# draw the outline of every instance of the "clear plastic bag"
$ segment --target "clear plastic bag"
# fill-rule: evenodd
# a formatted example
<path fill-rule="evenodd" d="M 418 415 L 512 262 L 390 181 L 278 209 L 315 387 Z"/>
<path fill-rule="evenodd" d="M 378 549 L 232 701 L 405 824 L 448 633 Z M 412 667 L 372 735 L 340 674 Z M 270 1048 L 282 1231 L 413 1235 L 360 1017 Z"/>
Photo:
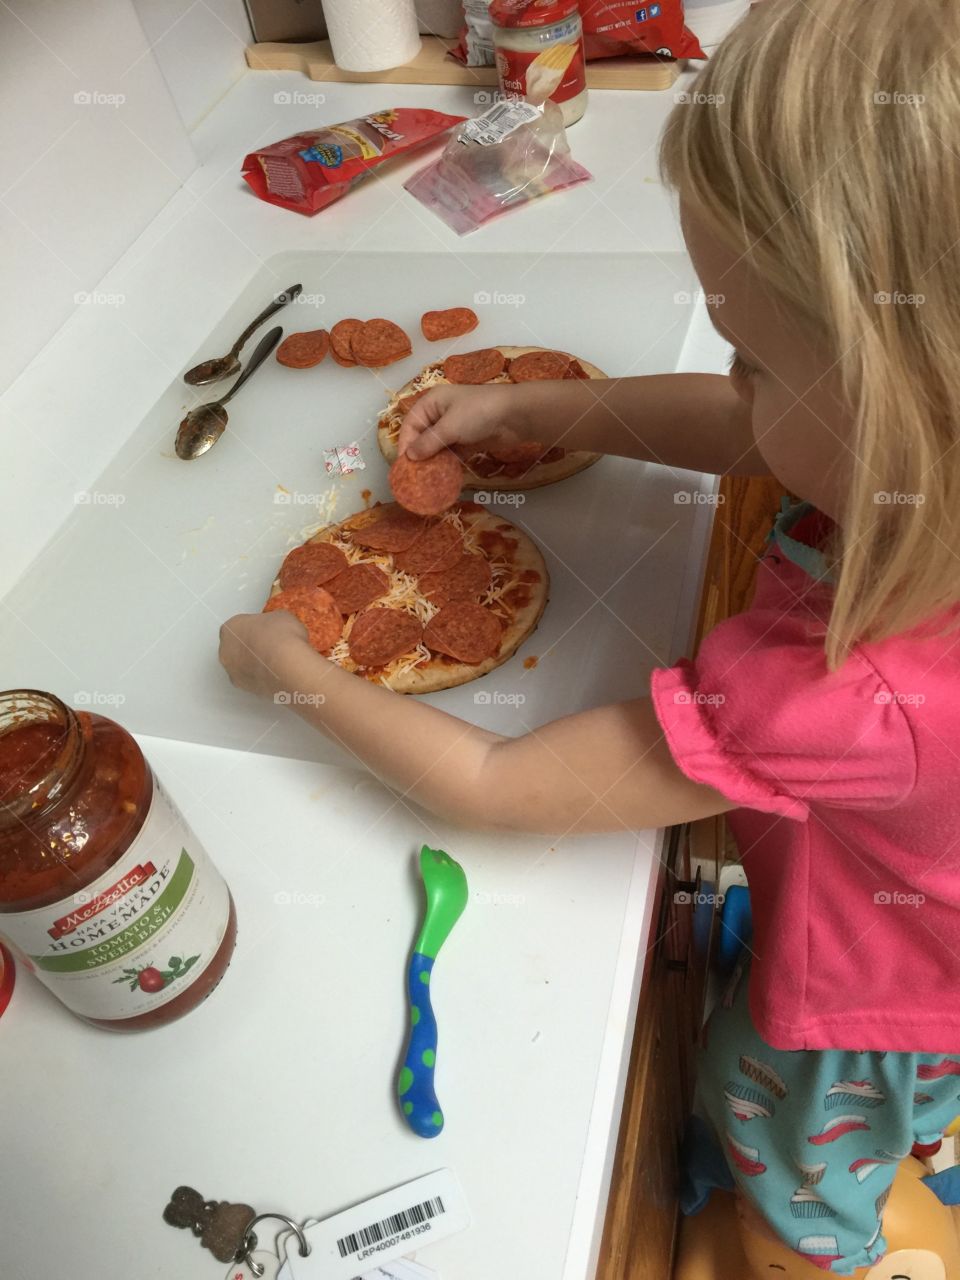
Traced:
<path fill-rule="evenodd" d="M 541 196 L 590 180 L 593 176 L 571 157 L 560 108 L 549 100 L 539 108 L 519 99 L 504 99 L 478 117 L 466 121 L 456 129 L 439 159 L 417 172 L 404 187 L 460 236 L 475 230 L 493 218 Z"/>

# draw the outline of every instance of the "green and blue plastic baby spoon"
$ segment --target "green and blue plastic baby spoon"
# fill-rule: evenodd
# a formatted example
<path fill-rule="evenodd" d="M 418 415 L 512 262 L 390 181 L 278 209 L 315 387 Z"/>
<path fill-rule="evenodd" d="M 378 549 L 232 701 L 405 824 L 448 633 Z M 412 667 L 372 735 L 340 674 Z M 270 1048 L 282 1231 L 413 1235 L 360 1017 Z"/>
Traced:
<path fill-rule="evenodd" d="M 466 877 L 462 867 L 445 852 L 423 846 L 420 856 L 420 866 L 426 898 L 426 913 L 408 966 L 407 983 L 410 1021 L 409 1041 L 397 1085 L 401 1112 L 410 1128 L 421 1137 L 436 1137 L 444 1127 L 444 1117 L 435 1093 L 434 1078 L 438 1039 L 437 1026 L 430 999 L 430 982 L 436 956 L 467 904 L 468 892 Z"/>

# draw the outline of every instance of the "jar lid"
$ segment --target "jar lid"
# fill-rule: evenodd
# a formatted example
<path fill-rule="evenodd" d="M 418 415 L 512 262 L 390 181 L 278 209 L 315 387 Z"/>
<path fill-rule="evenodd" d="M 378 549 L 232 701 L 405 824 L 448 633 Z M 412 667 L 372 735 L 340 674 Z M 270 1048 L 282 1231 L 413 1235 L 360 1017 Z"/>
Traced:
<path fill-rule="evenodd" d="M 578 0 L 493 0 L 489 9 L 490 20 L 496 25 L 502 27 L 524 27 L 528 28 L 546 26 L 563 20 L 578 12 Z"/>

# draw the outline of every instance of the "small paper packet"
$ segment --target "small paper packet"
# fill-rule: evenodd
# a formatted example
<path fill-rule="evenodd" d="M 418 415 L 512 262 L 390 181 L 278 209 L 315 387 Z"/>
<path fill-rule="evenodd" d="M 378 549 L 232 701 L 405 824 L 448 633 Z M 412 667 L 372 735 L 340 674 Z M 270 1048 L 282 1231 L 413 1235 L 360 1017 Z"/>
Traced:
<path fill-rule="evenodd" d="M 365 469 L 365 464 L 363 460 L 358 442 L 352 442 L 345 445 L 339 445 L 323 451 L 324 467 L 327 474 L 347 476 L 356 471 Z"/>

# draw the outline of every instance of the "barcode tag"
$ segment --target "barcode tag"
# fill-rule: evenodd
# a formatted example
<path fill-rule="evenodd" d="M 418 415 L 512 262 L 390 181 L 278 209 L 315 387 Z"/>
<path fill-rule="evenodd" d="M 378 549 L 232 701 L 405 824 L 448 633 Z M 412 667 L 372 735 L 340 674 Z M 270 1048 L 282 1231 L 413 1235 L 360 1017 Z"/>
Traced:
<path fill-rule="evenodd" d="M 440 1273 L 408 1258 L 401 1258 L 379 1265 L 363 1273 L 357 1280 L 440 1280 Z M 292 1273 L 289 1262 L 285 1262 L 276 1276 L 276 1280 L 292 1280 Z M 298 1248 L 298 1242 L 292 1238 L 293 1233 L 284 1233 L 291 1237 L 291 1249 L 295 1252 Z M 274 1274 L 267 1266 L 265 1272 L 267 1280 Z M 304 1229 L 313 1224 L 313 1221 L 304 1224 Z M 281 1248 L 281 1258 L 285 1251 Z"/>
<path fill-rule="evenodd" d="M 359 1280 L 440 1280 L 439 1273 L 418 1263 L 405 1259 L 393 1261 L 364 1274 Z"/>
<path fill-rule="evenodd" d="M 523 125 L 537 118 L 540 112 L 538 107 L 519 99 L 510 99 L 495 104 L 480 116 L 466 121 L 461 130 L 460 140 L 473 141 L 485 146 L 497 144 L 505 137 Z"/>
<path fill-rule="evenodd" d="M 294 1280 L 351 1280 L 382 1268 L 389 1272 L 388 1264 L 393 1260 L 432 1244 L 466 1228 L 470 1219 L 462 1189 L 452 1170 L 442 1169 L 400 1186 L 308 1227 L 304 1233 L 311 1252 L 305 1258 L 300 1256 L 295 1236 L 286 1241 L 286 1270 L 280 1273 Z"/>

